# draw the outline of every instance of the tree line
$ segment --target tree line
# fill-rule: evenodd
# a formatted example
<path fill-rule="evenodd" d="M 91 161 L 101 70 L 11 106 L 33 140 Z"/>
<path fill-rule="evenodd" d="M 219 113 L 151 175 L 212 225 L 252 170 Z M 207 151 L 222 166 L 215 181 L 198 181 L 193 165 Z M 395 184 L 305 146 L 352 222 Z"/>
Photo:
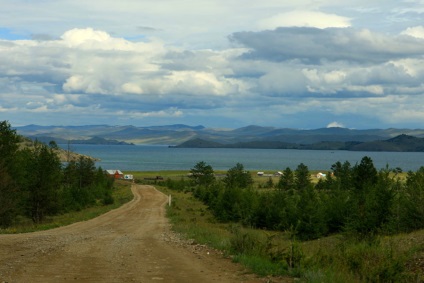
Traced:
<path fill-rule="evenodd" d="M 29 218 L 36 224 L 43 222 L 47 216 L 78 210 L 97 204 L 108 204 L 113 203 L 112 191 L 113 185 L 113 179 L 106 177 L 101 168 L 96 168 L 93 160 L 83 157 L 76 161 L 71 161 L 63 165 L 54 149 L 57 145 L 53 142 L 48 145 L 35 141 L 33 147 L 20 148 L 20 144 L 23 140 L 22 136 L 18 135 L 7 121 L 2 121 L 0 126 L 0 227 L 4 228 L 14 224 L 21 217 Z"/>
<path fill-rule="evenodd" d="M 171 189 L 191 191 L 194 196 L 206 204 L 218 220 L 225 222 L 237 222 L 249 227 L 271 230 L 288 231 L 299 240 L 308 240 L 342 232 L 361 238 L 382 234 L 390 234 L 411 231 L 424 228 L 424 166 L 415 172 L 408 172 L 405 180 L 399 177 L 400 168 L 393 170 L 388 168 L 376 169 L 371 158 L 366 156 L 359 163 L 352 166 L 348 161 L 343 163 L 339 161 L 332 165 L 328 175 L 314 184 L 311 179 L 311 175 L 307 166 L 302 163 L 294 170 L 286 168 L 275 185 L 271 179 L 266 186 L 271 189 L 259 190 L 255 188 L 251 174 L 240 163 L 227 171 L 224 178 L 217 179 L 211 166 L 202 161 L 196 164 L 190 171 L 190 180 L 167 180 L 167 184 Z"/>

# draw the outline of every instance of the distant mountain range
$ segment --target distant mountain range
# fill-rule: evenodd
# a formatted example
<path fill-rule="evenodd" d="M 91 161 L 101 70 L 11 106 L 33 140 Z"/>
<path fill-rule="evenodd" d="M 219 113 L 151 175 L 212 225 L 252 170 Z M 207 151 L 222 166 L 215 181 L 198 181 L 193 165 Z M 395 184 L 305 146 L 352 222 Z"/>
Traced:
<path fill-rule="evenodd" d="M 172 147 L 179 148 L 250 148 L 273 149 L 290 149 L 313 150 L 337 150 L 360 151 L 381 151 L 404 152 L 424 152 L 424 138 L 420 138 L 403 134 L 393 138 L 385 140 L 367 141 L 363 142 L 353 141 L 344 142 L 340 141 L 331 141 L 329 142 L 325 141 L 309 144 L 304 144 L 288 143 L 280 141 L 262 141 L 240 142 L 229 144 L 223 144 L 215 142 L 202 140 L 203 139 L 194 139 Z"/>
<path fill-rule="evenodd" d="M 375 129 L 359 130 L 343 128 L 324 128 L 308 130 L 257 126 L 253 125 L 235 129 L 226 129 L 206 128 L 202 126 L 191 126 L 178 124 L 173 125 L 140 127 L 130 126 L 91 125 L 81 126 L 46 126 L 30 125 L 16 128 L 18 133 L 29 138 L 47 142 L 54 140 L 57 144 L 72 143 L 111 144 L 143 144 L 166 145 L 182 147 L 234 147 L 257 148 L 287 148 L 310 149 L 330 149 L 386 151 L 424 151 L 424 147 L 420 147 L 424 136 L 424 129 Z"/>

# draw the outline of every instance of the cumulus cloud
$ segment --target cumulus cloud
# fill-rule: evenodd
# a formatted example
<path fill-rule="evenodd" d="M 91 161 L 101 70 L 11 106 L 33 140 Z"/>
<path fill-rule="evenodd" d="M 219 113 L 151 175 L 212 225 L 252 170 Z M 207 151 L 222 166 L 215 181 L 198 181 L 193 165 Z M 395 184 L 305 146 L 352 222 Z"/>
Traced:
<path fill-rule="evenodd" d="M 262 20 L 259 24 L 260 29 L 274 29 L 280 27 L 313 27 L 322 29 L 324 28 L 335 27 L 342 28 L 352 26 L 349 18 L 336 15 L 337 14 L 331 14 L 318 11 L 296 10 L 283 13 L 280 13 L 269 18 Z"/>
<path fill-rule="evenodd" d="M 4 117 L 16 123 L 27 124 L 27 121 L 51 124 L 61 119 L 61 124 L 112 123 L 119 121 L 161 124 L 171 122 L 202 123 L 220 126 L 254 124 L 268 124 L 276 126 L 317 127 L 332 121 L 347 123 L 356 128 L 384 125 L 395 126 L 401 124 L 422 127 L 424 110 L 421 103 L 424 98 L 424 28 L 422 24 L 422 5 L 421 1 L 369 0 L 344 1 L 324 0 L 279 1 L 275 0 L 251 2 L 215 0 L 199 1 L 190 0 L 190 5 L 176 6 L 171 0 L 157 1 L 90 1 L 77 0 L 29 2 L 25 0 L 2 2 L 3 15 L 0 19 L 0 74 L 0 111 Z"/>
<path fill-rule="evenodd" d="M 65 116 L 74 117 L 69 121 L 81 121 L 95 117 L 99 120 L 142 121 L 189 121 L 201 116 L 204 122 L 223 118 L 259 124 L 310 123 L 303 127 L 326 124 L 330 121 L 345 121 L 350 116 L 358 117 L 353 124 L 357 129 L 373 117 L 377 122 L 397 123 L 411 121 L 424 121 L 419 112 L 424 111 L 418 102 L 424 95 L 424 78 L 423 39 L 411 36 L 382 34 L 363 29 L 347 28 L 328 28 L 286 27 L 268 31 L 234 33 L 231 37 L 236 46 L 222 50 L 202 49 L 183 49 L 168 45 L 157 39 L 135 42 L 112 35 L 104 31 L 90 28 L 69 30 L 59 38 L 51 40 L 0 40 L 0 111 L 11 113 L 29 113 L 36 116 L 45 113 L 61 113 Z M 398 117 L 390 112 L 404 113 L 410 108 L 413 114 Z M 307 114 L 314 118 L 304 120 Z"/>
<path fill-rule="evenodd" d="M 344 124 L 343 124 L 335 121 L 330 123 L 325 127 L 330 128 L 335 128 L 333 127 L 343 128 L 345 127 Z"/>
<path fill-rule="evenodd" d="M 410 27 L 405 30 L 400 34 L 402 34 L 410 36 L 417 38 L 424 39 L 424 27 L 422 26 L 417 26 L 413 27 Z"/>

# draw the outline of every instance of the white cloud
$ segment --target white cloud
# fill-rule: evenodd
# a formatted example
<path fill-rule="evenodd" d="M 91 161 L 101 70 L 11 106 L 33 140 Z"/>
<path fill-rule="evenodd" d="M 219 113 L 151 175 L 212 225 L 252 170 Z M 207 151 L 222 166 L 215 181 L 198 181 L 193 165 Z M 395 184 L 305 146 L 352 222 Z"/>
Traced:
<path fill-rule="evenodd" d="M 89 44 L 91 45 L 95 44 L 99 47 L 104 46 L 108 46 L 108 42 L 113 41 L 109 34 L 103 31 L 96 31 L 91 28 L 87 28 L 85 29 L 73 29 L 66 32 L 61 36 L 62 40 L 70 47 L 80 47 L 85 44 Z"/>
<path fill-rule="evenodd" d="M 61 120 L 63 124 L 126 121 L 136 124 L 153 122 L 157 124 L 202 120 L 220 126 L 249 121 L 253 123 L 304 127 L 304 124 L 320 126 L 332 121 L 342 122 L 358 128 L 374 120 L 376 125 L 388 125 L 402 123 L 414 125 L 424 122 L 420 114 L 424 91 L 423 28 L 421 15 L 413 11 L 419 4 L 390 0 L 364 1 L 309 0 L 289 1 L 268 0 L 252 2 L 213 0 L 198 1 L 190 0 L 187 5 L 176 5 L 176 1 L 117 1 L 107 0 L 102 2 L 77 0 L 45 1 L 36 4 L 21 0 L 11 3 L 3 0 L 1 17 L 0 42 L 0 110 L 5 117 L 19 121 L 40 121 L 51 124 Z M 13 32 L 28 40 L 6 39 Z M 267 31 L 258 30 L 258 24 Z M 415 114 L 406 115 L 408 109 Z"/>
<path fill-rule="evenodd" d="M 350 27 L 351 25 L 350 19 L 346 17 L 339 16 L 335 14 L 331 14 L 318 11 L 296 10 L 278 14 L 269 18 L 262 20 L 259 24 L 260 29 L 274 29 L 280 27 L 313 27 L 323 29 L 323 28 L 336 27 L 341 28 Z"/>
<path fill-rule="evenodd" d="M 400 34 L 402 34 L 410 36 L 421 39 L 424 39 L 424 26 L 416 26 L 414 27 L 410 27 L 405 30 Z"/>
<path fill-rule="evenodd" d="M 147 112 L 135 111 L 119 111 L 115 113 L 117 116 L 135 119 L 144 118 L 152 118 L 150 117 L 163 118 L 173 117 L 175 118 L 180 117 L 184 114 L 181 110 L 174 108 L 170 108 L 164 110 Z"/>
<path fill-rule="evenodd" d="M 137 94 L 141 94 L 143 93 L 143 89 L 137 84 L 136 83 L 132 83 L 128 82 L 129 83 L 124 83 L 122 86 L 122 90 L 124 93 Z"/>
<path fill-rule="evenodd" d="M 345 127 L 343 123 L 340 123 L 335 121 L 330 123 L 325 127 L 330 128 L 336 127 L 340 128 L 344 128 Z"/>

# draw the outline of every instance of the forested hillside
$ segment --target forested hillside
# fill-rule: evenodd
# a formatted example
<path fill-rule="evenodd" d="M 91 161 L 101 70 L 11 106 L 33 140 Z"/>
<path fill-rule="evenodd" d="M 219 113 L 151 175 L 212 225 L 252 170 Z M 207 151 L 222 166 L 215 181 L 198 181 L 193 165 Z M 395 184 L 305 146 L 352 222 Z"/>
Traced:
<path fill-rule="evenodd" d="M 405 180 L 401 180 L 398 176 L 402 169 L 383 169 L 379 171 L 375 168 L 372 159 L 365 156 L 358 165 L 353 166 L 347 161 L 343 163 L 339 161 L 332 165 L 331 172 L 317 182 L 313 184 L 308 167 L 302 163 L 294 170 L 287 168 L 283 171 L 277 184 L 270 183 L 267 187 L 272 190 L 260 191 L 254 189 L 251 174 L 244 169 L 243 164 L 238 164 L 227 172 L 224 179 L 215 179 L 212 166 L 200 161 L 191 171 L 190 177 L 194 182 L 186 184 L 186 189 L 191 187 L 194 196 L 205 202 L 219 220 L 239 222 L 250 227 L 264 228 L 268 230 L 278 230 L 282 231 L 291 230 L 298 239 L 309 240 L 341 232 L 347 232 L 363 237 L 379 234 L 388 234 L 406 232 L 424 228 L 424 196 L 423 192 L 424 184 L 424 166 L 416 172 L 409 172 Z"/>
<path fill-rule="evenodd" d="M 76 160 L 70 160 L 63 166 L 57 152 L 57 146 L 53 143 L 48 145 L 37 142 L 29 146 L 22 146 L 24 139 L 13 130 L 7 121 L 2 121 L 0 127 L 0 227 L 7 227 L 15 223 L 20 219 L 25 218 L 31 219 L 36 224 L 43 222 L 47 216 L 84 208 L 92 205 L 113 203 L 113 199 L 111 194 L 113 181 L 105 176 L 101 168 L 96 168 L 92 158 L 81 156 Z"/>
<path fill-rule="evenodd" d="M 399 152 L 424 152 L 424 138 L 420 138 L 403 134 L 392 138 L 384 140 L 364 141 L 365 142 L 357 141 L 322 141 L 309 144 L 294 143 L 272 140 L 261 140 L 233 143 L 227 144 L 210 141 L 197 138 L 187 141 L 179 145 L 172 147 L 181 148 L 250 148 L 273 149 L 288 149 L 311 150 L 337 150 L 360 151 L 376 151 Z"/>
<path fill-rule="evenodd" d="M 256 186 L 251 173 L 245 170 L 241 163 L 232 168 L 223 176 L 217 176 L 212 167 L 204 162 L 197 163 L 190 171 L 189 180 L 169 180 L 165 183 L 172 190 L 189 193 L 205 204 L 214 217 L 210 222 L 219 222 L 228 225 L 231 235 L 230 242 L 226 248 L 234 253 L 234 257 L 268 274 L 274 274 L 308 277 L 315 277 L 315 282 L 421 282 L 424 277 L 424 256 L 423 233 L 417 230 L 424 229 L 424 166 L 415 172 L 403 173 L 400 168 L 376 170 L 371 158 L 364 156 L 360 163 L 353 166 L 348 162 L 335 161 L 326 177 L 313 182 L 307 166 L 301 162 L 296 169 L 286 168 L 275 184 L 271 178 L 260 186 Z M 406 239 L 410 244 L 395 244 L 399 235 L 413 234 Z M 315 250 L 302 251 L 302 246 L 313 246 Z M 176 206 L 171 212 L 177 214 L 180 207 Z M 197 215 L 192 215 L 190 221 L 196 221 Z"/>

